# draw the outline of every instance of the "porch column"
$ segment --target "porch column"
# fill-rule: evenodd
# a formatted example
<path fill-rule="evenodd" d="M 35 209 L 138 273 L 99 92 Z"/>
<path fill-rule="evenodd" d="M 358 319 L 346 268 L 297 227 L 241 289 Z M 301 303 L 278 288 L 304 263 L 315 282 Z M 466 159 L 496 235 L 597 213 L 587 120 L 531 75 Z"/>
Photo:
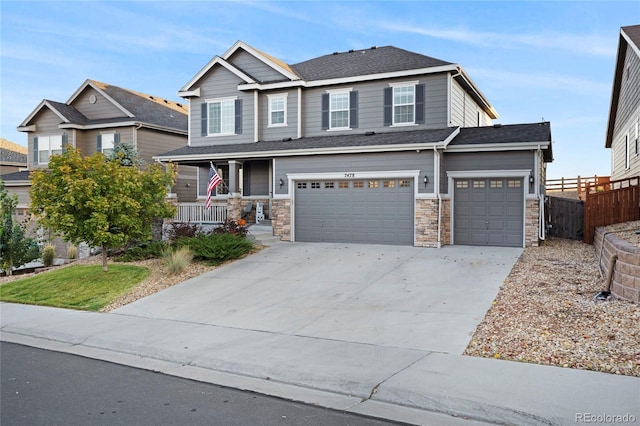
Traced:
<path fill-rule="evenodd" d="M 241 197 L 240 190 L 240 183 L 239 174 L 242 163 L 238 161 L 234 160 L 230 160 L 228 164 L 229 164 L 229 196 L 236 197 Z"/>

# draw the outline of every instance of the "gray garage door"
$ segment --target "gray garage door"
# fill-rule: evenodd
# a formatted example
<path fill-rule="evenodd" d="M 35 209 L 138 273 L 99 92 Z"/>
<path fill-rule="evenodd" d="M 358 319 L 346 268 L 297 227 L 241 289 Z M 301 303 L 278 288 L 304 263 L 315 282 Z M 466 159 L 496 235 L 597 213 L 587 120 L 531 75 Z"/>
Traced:
<path fill-rule="evenodd" d="M 373 243 L 404 245 L 413 245 L 414 184 L 412 179 L 373 179 L 369 180 L 319 180 L 299 181 L 295 182 L 295 240 L 311 242 L 340 242 Z"/>
<path fill-rule="evenodd" d="M 519 178 L 473 178 L 471 179 L 456 179 L 454 193 L 454 243 L 464 245 L 482 245 L 523 247 L 524 202 L 523 187 L 523 180 Z"/>

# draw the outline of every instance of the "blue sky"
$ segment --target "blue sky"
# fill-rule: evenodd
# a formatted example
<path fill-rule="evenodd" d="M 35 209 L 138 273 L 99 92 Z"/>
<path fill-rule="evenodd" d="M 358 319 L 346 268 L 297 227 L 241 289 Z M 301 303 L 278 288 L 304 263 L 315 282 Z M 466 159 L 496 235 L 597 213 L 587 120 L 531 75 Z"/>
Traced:
<path fill-rule="evenodd" d="M 640 1 L 472 2 L 393 1 L 293 2 L 130 1 L 114 2 L 16 2 L 3 0 L 0 4 L 1 21 L 0 30 L 0 136 L 26 146 L 26 136 L 15 129 L 43 99 L 65 102 L 87 78 L 178 101 L 177 91 L 215 55 L 221 55 L 239 39 L 290 64 L 337 51 L 391 45 L 462 65 L 501 116 L 493 122 L 507 124 L 551 121 L 555 161 L 548 166 L 548 178 L 610 174 L 610 151 L 603 148 L 620 26 L 640 24 Z"/>

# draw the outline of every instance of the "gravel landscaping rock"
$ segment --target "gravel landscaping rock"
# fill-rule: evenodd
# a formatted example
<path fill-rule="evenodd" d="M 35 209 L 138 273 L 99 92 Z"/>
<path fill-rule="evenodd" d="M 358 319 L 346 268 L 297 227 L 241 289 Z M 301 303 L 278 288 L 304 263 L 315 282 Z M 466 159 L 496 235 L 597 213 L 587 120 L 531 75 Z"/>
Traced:
<path fill-rule="evenodd" d="M 620 300 L 596 301 L 593 297 L 606 286 L 598 268 L 593 246 L 576 241 L 559 239 L 548 239 L 542 246 L 526 248 L 502 286 L 490 309 L 474 334 L 465 352 L 466 355 L 495 358 L 634 376 L 640 376 L 640 306 Z"/>

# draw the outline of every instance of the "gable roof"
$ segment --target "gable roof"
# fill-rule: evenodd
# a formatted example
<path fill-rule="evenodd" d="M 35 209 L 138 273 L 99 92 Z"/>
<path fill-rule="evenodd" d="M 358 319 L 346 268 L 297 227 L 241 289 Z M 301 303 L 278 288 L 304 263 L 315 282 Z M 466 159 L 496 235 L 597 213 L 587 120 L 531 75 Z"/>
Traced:
<path fill-rule="evenodd" d="M 324 80 L 403 71 L 439 67 L 453 64 L 449 62 L 427 56 L 391 46 L 375 47 L 369 49 L 351 50 L 347 52 L 336 52 L 292 65 L 293 69 L 306 81 Z"/>
<path fill-rule="evenodd" d="M 613 140 L 615 123 L 618 110 L 618 106 L 624 68 L 625 59 L 628 52 L 633 52 L 640 58 L 640 25 L 629 26 L 621 27 L 618 45 L 617 57 L 613 84 L 611 102 L 605 142 L 605 148 L 611 148 Z"/>
<path fill-rule="evenodd" d="M 188 109 L 186 105 L 176 102 L 112 85 L 88 79 L 75 91 L 66 103 L 44 99 L 21 124 L 17 129 L 21 131 L 30 131 L 29 125 L 33 119 L 43 108 L 48 108 L 61 118 L 60 128 L 82 128 L 103 127 L 110 124 L 129 123 L 133 122 L 178 131 L 184 134 L 188 129 Z M 88 88 L 92 88 L 98 92 L 122 112 L 122 117 L 99 119 L 89 119 L 72 105 L 73 101 Z"/>

